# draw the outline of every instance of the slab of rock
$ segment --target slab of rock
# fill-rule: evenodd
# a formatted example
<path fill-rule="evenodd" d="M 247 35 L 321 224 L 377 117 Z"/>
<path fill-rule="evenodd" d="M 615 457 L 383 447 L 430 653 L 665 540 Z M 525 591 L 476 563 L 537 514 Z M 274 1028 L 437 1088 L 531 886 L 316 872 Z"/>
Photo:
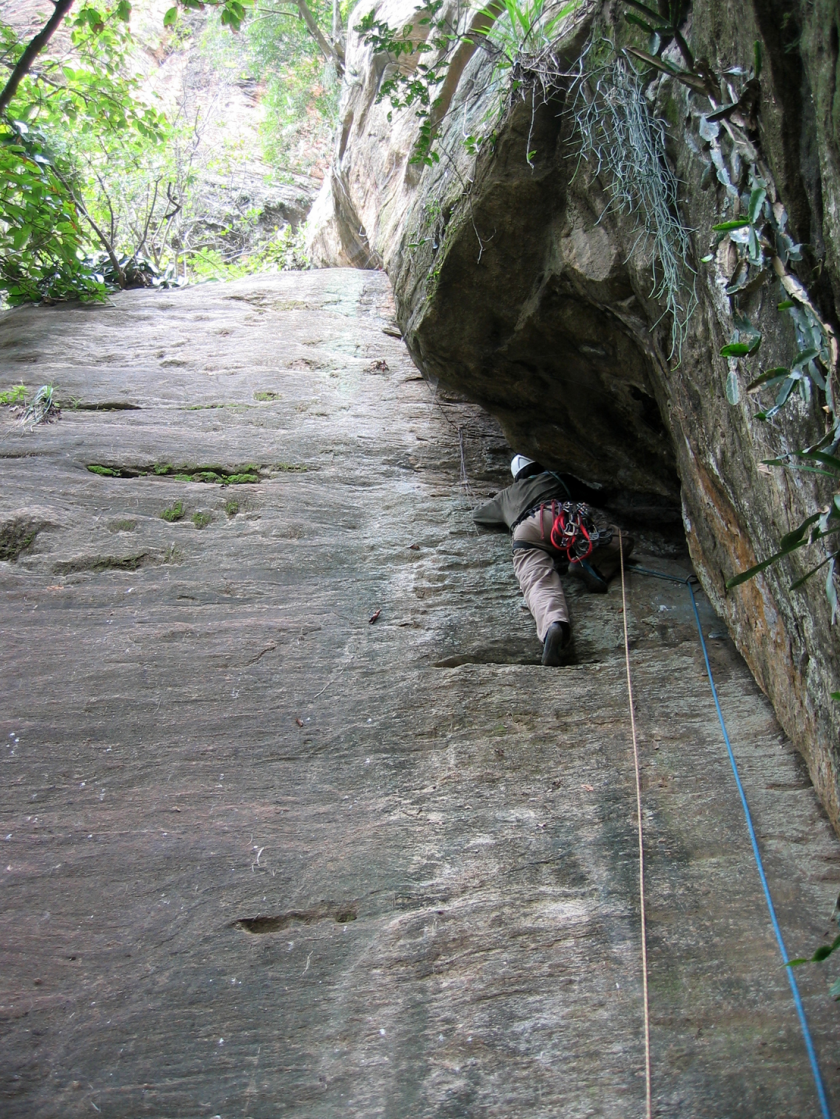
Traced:
<path fill-rule="evenodd" d="M 822 575 L 791 592 L 791 585 L 824 557 L 816 548 L 802 551 L 748 584 L 727 593 L 726 581 L 778 551 L 782 536 L 831 501 L 835 486 L 812 474 L 768 468 L 764 461 L 820 441 L 827 428 L 820 400 L 795 401 L 769 424 L 755 420 L 761 401 L 745 389 L 761 369 L 791 366 L 799 349 L 790 319 L 776 309 L 785 292 L 775 283 L 741 296 L 740 310 L 762 333 L 761 360 L 741 366 L 720 356 L 737 328 L 725 290 L 734 269 L 711 227 L 738 212 L 716 173 L 700 121 L 713 107 L 709 100 L 662 76 L 638 95 L 667 129 L 667 154 L 676 175 L 687 248 L 673 244 L 681 260 L 670 288 L 685 308 L 695 294 L 699 302 L 677 347 L 662 294 L 663 274 L 638 214 L 621 212 L 610 175 L 595 158 L 581 160 L 581 135 L 575 123 L 583 108 L 562 78 L 548 103 L 515 97 L 498 121 L 499 76 L 488 51 L 459 49 L 445 85 L 435 148 L 440 161 L 424 168 L 413 163 L 420 123 L 413 110 L 397 111 L 378 94 L 394 60 L 367 47 L 355 33 L 348 38 L 346 82 L 331 176 L 313 211 L 313 257 L 322 264 L 384 265 L 394 286 L 398 317 L 411 353 L 430 380 L 466 394 L 495 414 L 515 449 L 612 492 L 632 491 L 651 507 L 681 504 L 691 553 L 704 587 L 799 750 L 836 829 L 840 829 L 840 706 L 830 697 L 840 684 L 840 655 Z M 801 275 L 826 322 L 837 324 L 840 289 L 837 226 L 840 203 L 836 6 L 824 1 L 779 18 L 766 4 L 716 1 L 694 7 L 682 29 L 695 54 L 720 75 L 751 66 L 757 42 L 763 55 L 758 142 L 770 193 L 786 207 L 794 239 L 811 247 Z M 606 43 L 630 41 L 621 6 L 586 0 L 561 25 L 555 50 L 565 74 L 616 60 Z M 415 18 L 413 0 L 387 0 L 375 6 L 377 17 L 399 29 Z M 488 119 L 497 124 L 477 155 L 463 138 L 488 132 Z M 454 1 L 441 10 L 462 30 L 468 17 Z M 742 156 L 722 149 L 738 187 Z M 724 387 L 735 377 L 738 399 L 730 404 Z M 642 189 L 630 175 L 625 190 Z"/>
<path fill-rule="evenodd" d="M 0 348 L 7 383 L 57 383 L 61 418 L 28 431 L 4 409 L 0 584 L 3 607 L 0 968 L 3 1117 L 394 1117 L 625 1116 L 643 1113 L 644 1081 L 635 800 L 619 587 L 600 598 L 569 587 L 578 664 L 543 670 L 530 616 L 522 609 L 506 536 L 476 530 L 471 506 L 505 483 L 509 451 L 495 423 L 478 409 L 431 391 L 394 335 L 392 302 L 384 274 L 338 269 L 158 293 L 126 292 L 102 308 L 19 309 L 0 318 Z M 642 762 L 655 1113 L 687 1117 L 819 1114 L 786 974 L 771 931 L 712 702 L 686 588 L 636 573 L 628 575 L 628 620 Z M 790 955 L 809 954 L 829 935 L 840 851 L 798 757 L 702 595 L 702 623 Z M 826 995 L 830 964 L 797 972 L 829 1091 L 840 1099 L 836 1053 L 837 1006 Z M 691 568 L 652 536 L 640 556 L 646 566 L 685 576 Z"/>

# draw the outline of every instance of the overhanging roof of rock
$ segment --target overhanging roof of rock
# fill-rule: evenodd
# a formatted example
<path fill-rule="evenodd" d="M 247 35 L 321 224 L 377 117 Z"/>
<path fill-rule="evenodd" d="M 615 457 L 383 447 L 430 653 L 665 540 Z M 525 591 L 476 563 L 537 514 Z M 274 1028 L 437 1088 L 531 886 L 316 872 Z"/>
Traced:
<path fill-rule="evenodd" d="M 677 486 L 674 454 L 656 404 L 646 317 L 636 302 L 627 258 L 636 234 L 603 212 L 609 203 L 584 171 L 572 182 L 575 160 L 561 99 L 532 111 L 521 101 L 508 112 L 496 144 L 475 159 L 463 145 L 463 136 L 481 130 L 494 96 L 475 95 L 489 88 L 492 66 L 485 52 L 475 52 L 463 69 L 440 129 L 441 162 L 423 169 L 409 162 L 417 133 L 413 114 L 389 113 L 389 105 L 375 103 L 383 66 L 355 36 L 348 46 L 358 78 L 344 96 L 339 154 L 332 175 L 332 230 L 315 236 L 315 257 L 322 263 L 383 263 L 394 283 L 399 316 L 411 353 L 425 374 L 483 404 L 500 419 L 512 445 L 595 483 L 675 497 Z M 583 4 L 570 23 L 562 49 L 574 57 L 588 33 L 595 4 Z M 413 5 L 389 3 L 378 7 L 378 16 L 396 25 L 413 15 Z"/>

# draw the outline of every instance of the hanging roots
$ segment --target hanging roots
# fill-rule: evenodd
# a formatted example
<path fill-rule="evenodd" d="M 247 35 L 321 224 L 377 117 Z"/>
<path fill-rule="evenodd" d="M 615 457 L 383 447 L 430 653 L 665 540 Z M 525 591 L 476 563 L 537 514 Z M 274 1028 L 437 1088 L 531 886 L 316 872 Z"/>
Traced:
<path fill-rule="evenodd" d="M 665 314 L 671 315 L 671 356 L 680 357 L 689 321 L 697 305 L 695 274 L 690 262 L 690 238 L 678 211 L 678 182 L 666 159 L 664 122 L 651 115 L 637 73 L 621 58 L 587 74 L 573 84 L 571 106 L 581 159 L 593 164 L 596 176 L 604 172 L 612 207 L 634 217 L 641 229 L 631 254 L 643 240 L 652 248 L 653 287 L 650 295 L 665 303 Z M 685 283 L 686 271 L 691 274 L 690 284 Z"/>

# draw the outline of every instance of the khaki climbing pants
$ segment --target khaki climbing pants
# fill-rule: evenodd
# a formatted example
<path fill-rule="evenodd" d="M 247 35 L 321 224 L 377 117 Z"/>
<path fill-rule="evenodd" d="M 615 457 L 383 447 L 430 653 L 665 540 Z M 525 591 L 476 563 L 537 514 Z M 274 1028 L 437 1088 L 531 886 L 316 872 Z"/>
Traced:
<path fill-rule="evenodd" d="M 528 608 L 535 620 L 539 640 L 544 641 L 549 626 L 555 622 L 569 622 L 568 610 L 560 576 L 555 567 L 555 561 L 566 556 L 550 545 L 550 535 L 554 519 L 549 504 L 542 509 L 542 532 L 539 509 L 517 525 L 513 532 L 513 542 L 540 545 L 528 548 L 514 547 L 513 556 L 514 569 Z M 617 530 L 613 525 L 613 537 L 610 543 L 596 546 L 589 560 L 608 582 L 618 570 L 620 561 Z"/>

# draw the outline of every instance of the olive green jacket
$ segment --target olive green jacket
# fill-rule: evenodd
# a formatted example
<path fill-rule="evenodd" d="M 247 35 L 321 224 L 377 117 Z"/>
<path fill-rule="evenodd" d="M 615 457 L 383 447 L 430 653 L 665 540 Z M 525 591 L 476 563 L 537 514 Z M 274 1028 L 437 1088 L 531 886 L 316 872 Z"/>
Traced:
<path fill-rule="evenodd" d="M 551 473 L 545 472 L 514 483 L 498 493 L 494 498 L 478 507 L 473 514 L 474 521 L 482 525 L 491 526 L 503 524 L 509 528 L 528 510 L 543 503 L 549 503 L 552 499 L 567 500 L 567 494 L 562 483 Z"/>

